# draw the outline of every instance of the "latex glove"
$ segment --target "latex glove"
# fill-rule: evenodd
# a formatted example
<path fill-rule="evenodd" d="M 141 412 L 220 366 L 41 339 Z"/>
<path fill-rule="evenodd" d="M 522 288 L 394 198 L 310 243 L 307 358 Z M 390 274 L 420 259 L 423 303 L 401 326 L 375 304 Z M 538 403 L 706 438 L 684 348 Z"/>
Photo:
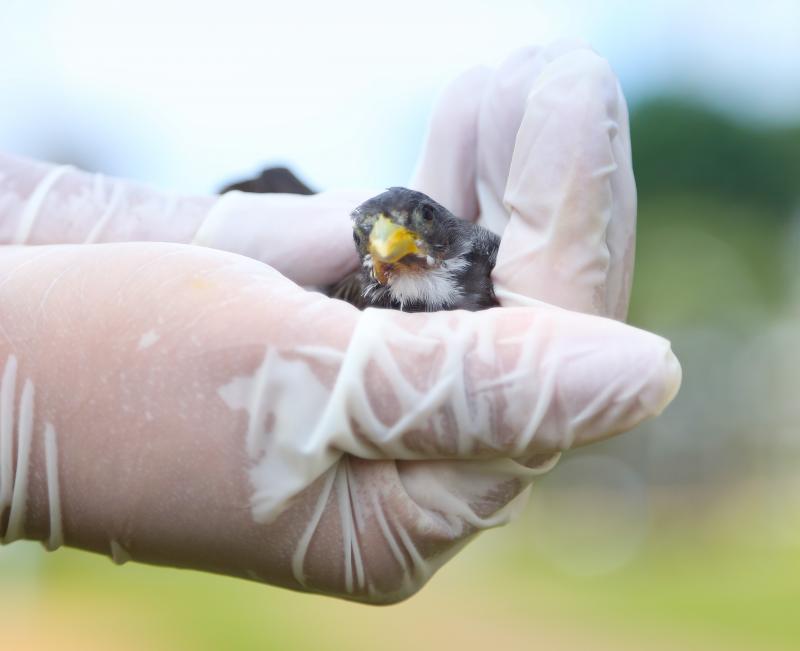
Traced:
<path fill-rule="evenodd" d="M 269 267 L 247 258 L 195 247 L 163 244 L 119 244 L 100 246 L 6 248 L 0 256 L 0 360 L 5 360 L 0 391 L 0 507 L 8 541 L 22 536 L 104 552 L 115 557 L 210 570 L 374 602 L 393 601 L 411 594 L 478 529 L 502 522 L 505 507 L 537 473 L 509 459 L 548 460 L 561 449 L 606 437 L 659 412 L 677 391 L 680 370 L 665 340 L 616 322 L 543 305 L 472 313 L 407 314 L 376 310 L 363 312 L 304 290 Z M 4 158 L 0 202 L 5 241 L 32 243 L 116 239 L 196 240 L 253 254 L 301 284 L 324 283 L 355 265 L 347 213 L 360 199 L 339 193 L 313 197 L 253 197 L 170 199 L 141 187 Z M 577 168 L 596 178 L 591 153 L 598 142 L 609 144 L 608 122 L 620 117 L 603 113 L 601 122 L 582 121 L 587 149 L 572 152 Z M 567 66 L 574 76 L 552 75 L 567 96 L 581 80 L 617 85 L 613 76 L 598 76 L 597 58 L 586 51 Z M 573 205 L 588 183 L 561 183 L 561 205 Z M 549 215 L 551 232 L 563 232 L 560 220 L 587 221 L 578 211 Z M 608 294 L 604 276 L 578 273 L 576 288 L 595 278 L 594 294 Z M 602 248 L 609 268 L 619 263 L 605 245 L 606 221 L 591 241 Z M 555 238 L 570 266 L 581 246 Z M 514 158 L 532 156 L 543 141 L 533 140 L 529 152 L 518 146 Z M 532 92 L 524 115 L 539 106 Z M 525 119 L 516 140 L 525 143 Z M 604 255 L 587 249 L 585 260 Z M 629 158 L 617 161 L 629 174 Z M 510 282 L 514 295 L 525 292 Z"/>
<path fill-rule="evenodd" d="M 608 63 L 580 42 L 559 41 L 545 48 L 530 48 L 514 53 L 497 71 L 481 68 L 465 74 L 446 90 L 435 113 L 413 185 L 451 208 L 457 214 L 503 235 L 493 279 L 502 306 L 529 304 L 528 297 L 575 310 L 622 319 L 626 317 L 633 272 L 636 212 L 636 192 L 632 167 L 627 105 L 618 82 Z"/>

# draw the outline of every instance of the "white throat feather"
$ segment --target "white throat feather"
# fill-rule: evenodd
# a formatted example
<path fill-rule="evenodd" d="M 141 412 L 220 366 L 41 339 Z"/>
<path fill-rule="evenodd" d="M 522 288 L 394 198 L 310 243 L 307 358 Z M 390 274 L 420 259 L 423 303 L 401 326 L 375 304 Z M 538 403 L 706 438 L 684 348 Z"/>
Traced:
<path fill-rule="evenodd" d="M 462 255 L 458 257 L 443 261 L 439 266 L 429 268 L 419 273 L 410 273 L 391 277 L 388 286 L 388 291 L 391 297 L 400 304 L 401 311 L 408 303 L 421 302 L 435 310 L 450 307 L 462 296 L 462 288 L 458 285 L 457 274 L 467 266 L 468 262 Z"/>

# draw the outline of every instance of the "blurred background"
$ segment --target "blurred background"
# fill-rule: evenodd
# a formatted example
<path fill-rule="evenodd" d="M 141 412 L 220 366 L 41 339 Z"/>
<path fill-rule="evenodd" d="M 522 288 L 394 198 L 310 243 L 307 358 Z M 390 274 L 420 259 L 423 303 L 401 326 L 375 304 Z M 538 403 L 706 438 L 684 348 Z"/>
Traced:
<path fill-rule="evenodd" d="M 797 0 L 605 2 L 507 1 L 497 8 L 475 1 L 379 3 L 229 2 L 215 4 L 156 2 L 29 2 L 0 2 L 0 149 L 131 178 L 180 192 L 208 192 L 270 164 L 288 164 L 314 187 L 402 185 L 410 176 L 436 95 L 448 80 L 473 63 L 496 63 L 516 47 L 580 35 L 612 62 L 631 106 L 634 161 L 639 193 L 639 241 L 630 321 L 670 338 L 685 370 L 682 392 L 662 418 L 622 437 L 571 454 L 536 487 L 529 507 L 518 523 L 483 535 L 407 603 L 379 610 L 207 575 L 131 565 L 117 568 L 104 558 L 66 550 L 48 556 L 36 545 L 19 543 L 0 550 L 0 630 L 7 649 L 331 648 L 336 649 L 623 649 L 800 649 L 800 4 Z"/>

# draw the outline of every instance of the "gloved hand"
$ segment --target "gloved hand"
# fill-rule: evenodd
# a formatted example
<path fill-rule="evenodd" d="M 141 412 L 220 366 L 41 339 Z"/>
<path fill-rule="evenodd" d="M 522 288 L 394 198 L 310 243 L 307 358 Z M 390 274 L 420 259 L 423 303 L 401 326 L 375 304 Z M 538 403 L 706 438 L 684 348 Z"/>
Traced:
<path fill-rule="evenodd" d="M 665 340 L 615 321 L 539 303 L 541 298 L 594 314 L 623 316 L 629 291 L 635 204 L 625 105 L 608 65 L 587 49 L 560 47 L 522 52 L 495 72 L 471 72 L 446 91 L 437 110 L 414 184 L 460 214 L 505 232 L 494 277 L 498 296 L 506 307 L 475 313 L 408 314 L 373 309 L 363 312 L 298 286 L 327 284 L 355 267 L 348 212 L 373 192 L 337 192 L 308 197 L 235 194 L 204 198 L 173 198 L 133 184 L 6 157 L 0 158 L 0 242 L 12 245 L 147 240 L 197 243 L 243 255 L 172 243 L 124 243 L 0 248 L 0 530 L 8 542 L 22 537 L 44 540 L 52 550 L 63 543 L 126 559 L 213 571 L 370 602 L 392 602 L 412 594 L 478 530 L 502 523 L 536 474 L 548 469 L 561 450 L 610 436 L 660 412 L 677 391 L 681 371 Z"/>

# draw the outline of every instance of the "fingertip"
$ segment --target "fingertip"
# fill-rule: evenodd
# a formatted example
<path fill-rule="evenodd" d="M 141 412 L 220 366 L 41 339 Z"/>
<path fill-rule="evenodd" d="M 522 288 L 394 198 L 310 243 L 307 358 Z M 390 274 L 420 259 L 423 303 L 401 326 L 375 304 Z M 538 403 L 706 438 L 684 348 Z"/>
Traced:
<path fill-rule="evenodd" d="M 644 421 L 660 414 L 675 397 L 681 383 L 681 367 L 668 341 L 659 336 L 610 319 L 586 315 L 555 308 L 544 310 L 535 307 L 531 314 L 536 325 L 523 346 L 538 352 L 530 360 L 533 385 L 516 385 L 516 405 L 533 404 L 533 408 L 514 410 L 514 431 L 524 432 L 520 454 L 563 450 L 599 441 L 632 429 Z M 504 309 L 505 313 L 524 314 L 530 308 Z"/>
<path fill-rule="evenodd" d="M 664 340 L 665 348 L 663 356 L 656 368 L 653 380 L 650 384 L 651 391 L 642 394 L 642 398 L 646 410 L 652 417 L 660 415 L 669 404 L 674 400 L 678 393 L 682 382 L 682 368 L 668 341 Z"/>
<path fill-rule="evenodd" d="M 543 50 L 543 55 L 549 60 L 553 60 L 577 50 L 585 50 L 592 51 L 590 44 L 583 39 L 575 37 L 561 37 L 550 42 Z"/>
<path fill-rule="evenodd" d="M 427 194 L 446 207 L 457 216 L 473 221 L 478 217 L 478 205 L 475 187 L 478 112 L 484 92 L 492 71 L 487 67 L 477 67 L 464 72 L 445 87 L 438 99 L 430 120 L 423 150 L 417 164 L 409 186 Z"/>
<path fill-rule="evenodd" d="M 498 234 L 503 234 L 509 218 L 504 198 L 519 130 L 524 117 L 528 96 L 547 63 L 537 46 L 514 51 L 499 67 L 488 84 L 481 104 L 478 125 L 478 153 L 477 176 L 481 225 Z"/>
<path fill-rule="evenodd" d="M 605 396 L 603 407 L 597 410 L 595 422 L 579 435 L 574 443 L 581 445 L 603 439 L 615 434 L 630 430 L 645 421 L 660 415 L 676 396 L 681 385 L 682 373 L 681 365 L 673 352 L 669 341 L 655 334 L 619 324 L 623 331 L 623 336 L 610 351 L 611 355 L 604 360 L 598 359 L 604 367 L 598 374 L 593 386 L 584 398 L 586 405 L 592 405 L 593 399 L 589 396 Z"/>

